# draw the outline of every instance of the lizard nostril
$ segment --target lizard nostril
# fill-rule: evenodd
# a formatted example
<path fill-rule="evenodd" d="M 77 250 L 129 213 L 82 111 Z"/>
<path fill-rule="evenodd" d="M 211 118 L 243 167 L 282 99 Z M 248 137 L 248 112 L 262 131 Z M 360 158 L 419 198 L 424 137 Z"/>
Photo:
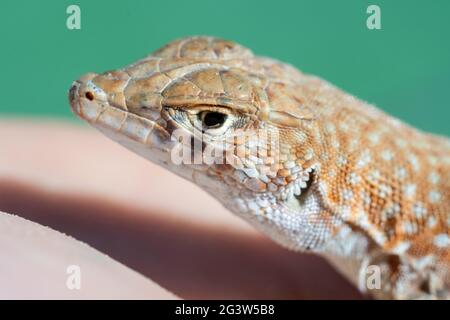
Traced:
<path fill-rule="evenodd" d="M 85 93 L 85 96 L 88 100 L 93 101 L 94 99 L 94 94 L 92 92 L 88 91 Z"/>

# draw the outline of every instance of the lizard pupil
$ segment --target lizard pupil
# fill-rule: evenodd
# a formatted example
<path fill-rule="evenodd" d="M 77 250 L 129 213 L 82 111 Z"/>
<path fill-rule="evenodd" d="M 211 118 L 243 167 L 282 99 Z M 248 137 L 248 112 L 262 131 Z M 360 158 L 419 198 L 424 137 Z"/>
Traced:
<path fill-rule="evenodd" d="M 203 112 L 201 116 L 202 121 L 205 128 L 217 128 L 223 125 L 226 119 L 227 119 L 227 115 L 219 112 Z"/>

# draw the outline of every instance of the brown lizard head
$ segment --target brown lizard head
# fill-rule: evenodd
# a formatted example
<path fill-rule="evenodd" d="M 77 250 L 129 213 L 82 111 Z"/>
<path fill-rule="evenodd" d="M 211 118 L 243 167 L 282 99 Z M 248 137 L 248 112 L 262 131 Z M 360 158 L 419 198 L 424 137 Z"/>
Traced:
<path fill-rule="evenodd" d="M 294 90 L 305 82 L 315 83 L 315 78 L 309 78 L 290 66 L 271 59 L 254 56 L 251 51 L 235 43 L 211 37 L 194 37 L 172 42 L 144 59 L 123 69 L 101 74 L 88 74 L 74 82 L 69 94 L 72 108 L 74 112 L 110 137 L 134 151 L 199 185 L 236 213 L 258 225 L 275 239 L 290 247 L 312 247 L 324 233 L 317 235 L 313 220 L 319 209 L 311 188 L 318 169 L 314 150 L 319 146 L 314 141 L 319 134 L 314 112 L 307 100 L 314 95 L 315 86 L 311 86 L 306 90 Z M 305 207 L 306 212 L 301 212 L 301 207 Z"/>
<path fill-rule="evenodd" d="M 419 258 L 427 254 L 447 262 L 449 256 L 448 179 L 441 178 L 448 174 L 450 143 L 446 139 L 421 133 L 318 78 L 304 74 L 289 65 L 267 58 L 256 56 L 249 50 L 235 43 L 211 37 L 192 37 L 173 42 L 140 61 L 122 69 L 101 74 L 88 74 L 73 83 L 69 95 L 72 111 L 113 139 L 146 158 L 197 184 L 235 213 L 247 220 L 281 244 L 294 249 L 312 249 L 340 257 L 344 270 L 349 270 L 348 260 L 356 267 L 350 273 L 354 280 L 363 258 L 413 255 Z"/>

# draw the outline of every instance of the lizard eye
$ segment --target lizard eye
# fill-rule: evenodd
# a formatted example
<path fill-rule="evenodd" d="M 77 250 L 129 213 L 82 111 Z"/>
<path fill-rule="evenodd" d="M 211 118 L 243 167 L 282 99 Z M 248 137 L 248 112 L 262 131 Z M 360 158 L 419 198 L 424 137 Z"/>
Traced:
<path fill-rule="evenodd" d="M 226 108 L 214 107 L 210 107 L 200 106 L 196 108 L 187 108 L 178 112 L 181 114 L 185 114 L 190 123 L 189 125 L 195 129 L 210 136 L 218 137 L 223 135 L 228 132 L 235 122 L 237 118 L 233 114 L 228 112 L 228 110 L 223 110 Z M 175 120 L 181 123 L 186 125 L 185 121 Z"/>
<path fill-rule="evenodd" d="M 226 122 L 228 115 L 223 113 L 212 111 L 204 111 L 199 114 L 201 122 L 202 122 L 202 127 L 205 129 L 213 129 L 220 128 Z"/>

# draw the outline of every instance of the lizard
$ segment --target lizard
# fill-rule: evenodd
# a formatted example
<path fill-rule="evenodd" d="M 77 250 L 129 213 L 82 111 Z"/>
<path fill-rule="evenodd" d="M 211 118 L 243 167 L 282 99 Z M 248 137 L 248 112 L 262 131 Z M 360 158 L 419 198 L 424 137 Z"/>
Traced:
<path fill-rule="evenodd" d="M 69 101 L 73 112 L 110 138 L 149 160 L 196 184 L 219 201 L 232 212 L 238 215 L 276 242 L 289 249 L 321 255 L 364 293 L 378 299 L 450 299 L 450 140 L 446 137 L 425 133 L 315 76 L 304 73 L 290 65 L 271 58 L 255 55 L 250 49 L 231 41 L 209 36 L 195 36 L 173 41 L 144 58 L 124 68 L 99 74 L 89 73 L 74 81 L 69 91 Z"/>

